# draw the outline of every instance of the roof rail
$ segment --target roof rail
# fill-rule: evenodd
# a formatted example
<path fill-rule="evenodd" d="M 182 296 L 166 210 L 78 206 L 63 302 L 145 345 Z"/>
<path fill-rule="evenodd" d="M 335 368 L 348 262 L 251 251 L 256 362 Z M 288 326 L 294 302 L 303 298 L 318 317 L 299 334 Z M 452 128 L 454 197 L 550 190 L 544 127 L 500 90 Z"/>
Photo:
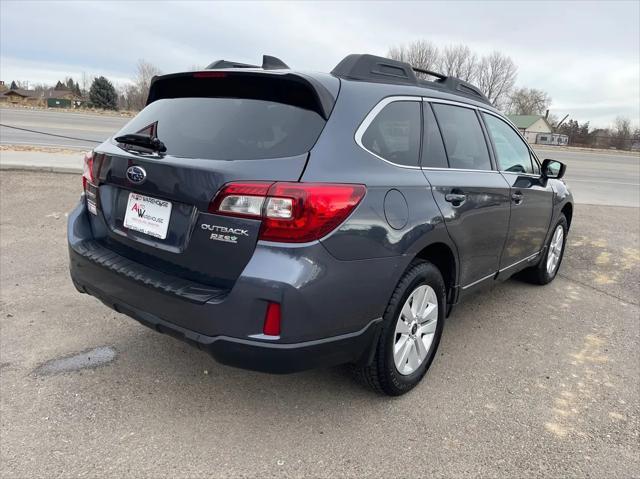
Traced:
<path fill-rule="evenodd" d="M 435 88 L 456 94 L 461 94 L 489 104 L 488 98 L 475 86 L 458 78 L 431 71 L 413 67 L 409 63 L 368 54 L 351 54 L 346 57 L 332 70 L 331 74 L 340 78 L 373 82 L 404 84 Z M 417 77 L 416 72 L 435 77 L 435 81 L 422 80 Z"/>
<path fill-rule="evenodd" d="M 289 67 L 281 60 L 276 57 L 268 55 L 263 55 L 262 65 L 255 65 L 226 60 L 218 60 L 213 62 L 206 67 L 206 69 L 221 69 L 246 68 L 270 70 L 283 69 L 289 69 Z"/>

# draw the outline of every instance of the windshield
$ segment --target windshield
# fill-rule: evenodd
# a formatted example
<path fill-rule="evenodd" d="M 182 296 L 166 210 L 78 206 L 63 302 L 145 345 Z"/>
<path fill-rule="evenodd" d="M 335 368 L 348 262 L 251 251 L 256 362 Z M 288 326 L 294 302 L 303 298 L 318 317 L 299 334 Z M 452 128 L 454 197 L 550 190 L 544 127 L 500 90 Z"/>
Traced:
<path fill-rule="evenodd" d="M 179 157 L 224 160 L 266 159 L 299 155 L 308 152 L 316 141 L 326 121 L 316 112 L 295 106 L 264 100 L 233 98 L 175 98 L 157 100 L 149 105 L 114 136 L 153 132 L 166 146 L 166 154 Z"/>

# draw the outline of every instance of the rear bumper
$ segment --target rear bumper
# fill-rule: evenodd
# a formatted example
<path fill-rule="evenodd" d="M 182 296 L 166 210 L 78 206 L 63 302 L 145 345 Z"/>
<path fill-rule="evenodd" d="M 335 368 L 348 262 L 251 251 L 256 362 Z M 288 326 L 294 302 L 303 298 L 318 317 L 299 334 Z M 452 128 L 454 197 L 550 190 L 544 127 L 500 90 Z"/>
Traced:
<path fill-rule="evenodd" d="M 226 336 L 206 336 L 179 326 L 123 303 L 92 288 L 73 282 L 80 292 L 89 294 L 99 299 L 106 305 L 118 312 L 127 315 L 155 331 L 175 337 L 207 352 L 219 362 L 226 365 L 275 374 L 287 374 L 315 368 L 336 365 L 351 362 L 367 362 L 377 341 L 382 319 L 373 320 L 360 331 L 328 338 L 298 343 L 289 343 L 283 344 L 235 338 Z"/>
<path fill-rule="evenodd" d="M 338 262 L 319 244 L 293 249 L 260 244 L 232 289 L 219 291 L 164 274 L 123 258 L 108 250 L 100 251 L 100 242 L 94 239 L 83 202 L 69 216 L 68 233 L 71 277 L 78 290 L 96 297 L 108 306 L 156 330 L 179 338 L 207 351 L 221 363 L 254 370 L 276 373 L 285 373 L 350 362 L 367 361 L 378 336 L 382 313 L 393 285 L 383 281 L 379 271 L 395 267 L 394 259 L 351 262 Z M 282 336 L 273 338 L 263 337 L 262 330 L 266 308 L 269 300 L 282 304 Z"/>

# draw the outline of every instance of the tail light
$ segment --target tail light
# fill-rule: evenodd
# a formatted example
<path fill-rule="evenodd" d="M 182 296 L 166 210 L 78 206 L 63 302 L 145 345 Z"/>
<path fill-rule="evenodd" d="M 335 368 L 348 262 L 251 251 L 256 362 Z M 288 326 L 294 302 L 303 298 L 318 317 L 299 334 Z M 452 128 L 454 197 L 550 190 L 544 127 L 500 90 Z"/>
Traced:
<path fill-rule="evenodd" d="M 210 204 L 209 213 L 258 219 L 262 220 L 259 239 L 280 242 L 306 242 L 318 239 L 332 231 L 344 221 L 360 202 L 366 193 L 365 185 L 349 184 L 266 182 L 233 182 L 226 185 L 221 189 Z"/>
<path fill-rule="evenodd" d="M 83 189 L 86 190 L 87 188 L 87 182 L 95 184 L 95 180 L 93 171 L 94 163 L 94 155 L 92 151 L 85 154 L 83 164 L 83 173 L 82 177 L 83 185 Z"/>
<path fill-rule="evenodd" d="M 82 174 L 83 189 L 85 193 L 87 208 L 91 214 L 97 215 L 97 189 L 94 171 L 95 159 L 93 151 L 92 151 L 85 154 L 83 165 L 83 176 Z"/>

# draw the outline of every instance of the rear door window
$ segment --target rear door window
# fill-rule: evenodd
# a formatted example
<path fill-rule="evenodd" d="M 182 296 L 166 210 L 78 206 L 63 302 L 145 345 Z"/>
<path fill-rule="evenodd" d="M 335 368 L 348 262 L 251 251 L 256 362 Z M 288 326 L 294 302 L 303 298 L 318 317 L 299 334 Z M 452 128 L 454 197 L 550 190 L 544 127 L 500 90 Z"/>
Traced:
<path fill-rule="evenodd" d="M 524 142 L 507 123 L 492 115 L 483 113 L 484 120 L 494 145 L 500 171 L 519 173 L 526 173 L 531 174 L 534 172 L 531 155 L 527 146 Z"/>
<path fill-rule="evenodd" d="M 420 139 L 421 133 L 421 122 L 420 101 L 396 101 L 385 106 L 374 119 L 362 136 L 362 144 L 366 149 L 380 157 L 393 163 L 408 166 L 418 166 L 419 162 Z"/>
<path fill-rule="evenodd" d="M 266 100 L 240 98 L 201 98 L 185 97 L 156 100 L 145 108 L 115 136 L 149 131 L 149 127 L 155 123 L 155 135 L 167 146 L 167 154 L 178 157 L 227 160 L 265 159 L 300 155 L 311 150 L 326 122 L 317 112 L 297 106 Z"/>
<path fill-rule="evenodd" d="M 433 108 L 442 132 L 450 167 L 458 169 L 487 170 L 492 170 L 487 144 L 478 118 L 474 109 L 444 104 L 434 103 Z"/>

